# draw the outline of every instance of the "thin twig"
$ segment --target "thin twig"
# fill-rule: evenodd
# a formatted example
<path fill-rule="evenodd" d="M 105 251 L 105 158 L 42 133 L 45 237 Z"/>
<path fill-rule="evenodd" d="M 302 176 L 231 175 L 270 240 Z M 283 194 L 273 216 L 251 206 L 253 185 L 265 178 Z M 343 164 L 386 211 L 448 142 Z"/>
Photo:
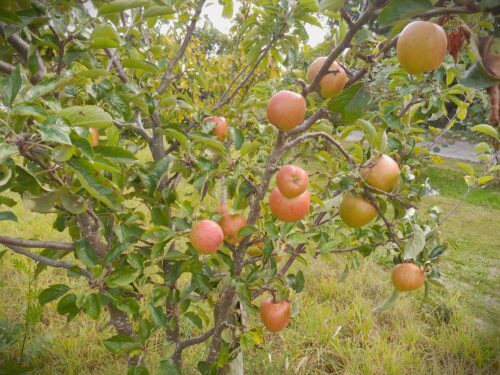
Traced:
<path fill-rule="evenodd" d="M 314 138 L 323 138 L 330 143 L 336 147 L 354 168 L 357 164 L 356 163 L 349 154 L 342 146 L 341 144 L 332 137 L 326 133 L 322 132 L 315 132 L 313 133 L 306 133 L 301 136 L 296 138 L 288 143 L 284 145 L 284 150 L 286 150 L 293 147 L 307 139 Z"/>
<path fill-rule="evenodd" d="M 53 260 L 49 258 L 31 252 L 21 247 L 16 246 L 7 244 L 2 244 L 6 247 L 10 249 L 14 252 L 27 257 L 34 260 L 51 267 L 68 269 L 78 268 L 78 267 L 70 263 L 63 261 Z M 93 279 L 89 271 L 81 269 L 79 269 L 86 278 Z"/>
<path fill-rule="evenodd" d="M 392 229 L 392 225 L 391 224 L 385 216 L 371 193 L 369 189 L 365 188 L 365 195 L 370 202 L 376 210 L 378 214 L 383 221 L 388 230 L 389 234 L 394 242 L 399 247 L 401 247 L 399 240 Z"/>
<path fill-rule="evenodd" d="M 51 241 L 41 241 L 20 239 L 11 237 L 4 236 L 0 236 L 0 243 L 9 245 L 25 247 L 34 248 L 45 248 L 65 250 L 74 250 L 74 244 L 70 243 Z"/>
<path fill-rule="evenodd" d="M 196 24 L 199 18 L 205 2 L 207 0 L 200 0 L 197 6 L 194 14 L 187 28 L 185 37 L 179 49 L 179 50 L 169 63 L 165 72 L 162 78 L 159 86 L 155 92 L 160 95 L 163 94 L 170 85 L 173 79 L 172 73 L 174 68 L 177 63 L 183 56 L 186 50 L 196 26 Z"/>
<path fill-rule="evenodd" d="M 179 348 L 180 346 L 183 350 L 184 349 L 190 346 L 198 344 L 205 341 L 210 338 L 213 334 L 215 330 L 215 326 L 214 328 L 212 328 L 206 332 L 204 334 L 187 339 L 183 340 L 179 343 Z"/>

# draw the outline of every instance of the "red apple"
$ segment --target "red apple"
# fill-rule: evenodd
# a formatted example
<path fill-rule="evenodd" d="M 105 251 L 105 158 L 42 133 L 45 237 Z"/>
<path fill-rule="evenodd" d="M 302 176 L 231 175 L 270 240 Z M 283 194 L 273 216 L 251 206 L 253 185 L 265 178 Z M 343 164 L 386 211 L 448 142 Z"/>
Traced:
<path fill-rule="evenodd" d="M 226 212 L 219 223 L 223 231 L 225 240 L 230 243 L 234 244 L 238 243 L 241 239 L 237 234 L 247 223 L 246 219 L 242 216 L 238 214 L 232 215 Z"/>
<path fill-rule="evenodd" d="M 292 198 L 297 196 L 301 194 L 307 189 L 308 183 L 308 174 L 301 168 L 297 166 L 293 165 L 286 165 L 281 168 L 277 174 L 276 179 L 277 186 L 280 191 L 284 196 L 288 198 Z"/>
<path fill-rule="evenodd" d="M 307 215 L 310 205 L 310 195 L 307 190 L 301 194 L 293 198 L 288 198 L 282 195 L 279 189 L 275 188 L 272 192 L 269 200 L 270 208 L 275 217 L 286 222 L 293 222 L 301 220 Z"/>
<path fill-rule="evenodd" d="M 334 61 L 330 66 L 329 71 L 332 71 L 332 73 L 328 73 L 321 79 L 320 83 L 320 87 L 321 97 L 328 98 L 332 97 L 343 90 L 348 80 L 348 78 L 344 70 L 338 63 Z M 314 81 L 319 71 L 323 66 L 327 58 L 325 57 L 319 57 L 312 63 L 308 69 L 307 74 L 307 78 L 309 82 Z"/>
<path fill-rule="evenodd" d="M 287 327 L 290 321 L 291 315 L 291 305 L 288 301 L 284 300 L 276 303 L 274 303 L 272 299 L 268 299 L 263 301 L 260 305 L 259 311 L 261 319 L 265 327 L 271 332 L 278 332 L 282 330 Z"/>
<path fill-rule="evenodd" d="M 191 243 L 194 248 L 201 253 L 206 254 L 211 254 L 216 253 L 218 249 L 223 242 L 224 238 L 224 234 L 220 226 L 216 222 L 212 220 L 205 219 L 198 222 L 192 227 L 191 236 Z"/>
<path fill-rule="evenodd" d="M 268 103 L 267 110 L 267 115 L 268 121 L 282 131 L 286 131 L 291 130 L 304 121 L 306 110 L 306 102 L 303 96 L 299 94 L 286 90 L 282 90 L 272 96 Z"/>
<path fill-rule="evenodd" d="M 402 263 L 395 266 L 392 272 L 391 277 L 393 284 L 397 290 L 402 291 L 410 291 L 415 290 L 419 288 L 424 284 L 425 280 L 425 275 L 423 270 L 417 265 L 413 263 Z"/>
<path fill-rule="evenodd" d="M 406 25 L 398 37 L 396 48 L 398 58 L 401 65 L 407 72 L 414 74 L 422 73 L 432 71 L 438 68 L 441 64 L 447 52 L 447 35 L 441 26 L 425 21 L 414 21 Z"/>
<path fill-rule="evenodd" d="M 386 192 L 391 192 L 396 187 L 399 182 L 400 174 L 400 169 L 397 163 L 390 157 L 386 155 L 381 155 L 368 161 L 365 166 L 361 169 L 360 173 L 365 183 L 373 187 Z"/>
<path fill-rule="evenodd" d="M 221 142 L 225 140 L 228 134 L 228 126 L 227 121 L 225 117 L 217 116 L 213 117 L 209 117 L 204 119 L 203 121 L 204 123 L 208 122 L 212 122 L 216 124 L 212 131 L 213 133 L 216 137 Z"/>
<path fill-rule="evenodd" d="M 341 203 L 339 207 L 339 215 L 341 218 L 349 227 L 356 228 L 363 226 L 369 223 L 377 216 L 377 212 L 374 206 L 369 202 L 365 200 L 362 196 L 354 194 L 349 193 L 345 194 Z"/>

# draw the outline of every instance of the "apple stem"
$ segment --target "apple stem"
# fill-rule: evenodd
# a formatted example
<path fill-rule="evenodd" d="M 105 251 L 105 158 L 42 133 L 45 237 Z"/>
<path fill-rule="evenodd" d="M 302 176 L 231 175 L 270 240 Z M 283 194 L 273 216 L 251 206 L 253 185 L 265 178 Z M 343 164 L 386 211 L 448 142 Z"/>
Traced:
<path fill-rule="evenodd" d="M 271 293 L 272 297 L 272 301 L 273 303 L 277 303 L 276 292 L 274 289 L 267 287 L 263 286 L 265 287 L 262 287 L 262 289 Z"/>

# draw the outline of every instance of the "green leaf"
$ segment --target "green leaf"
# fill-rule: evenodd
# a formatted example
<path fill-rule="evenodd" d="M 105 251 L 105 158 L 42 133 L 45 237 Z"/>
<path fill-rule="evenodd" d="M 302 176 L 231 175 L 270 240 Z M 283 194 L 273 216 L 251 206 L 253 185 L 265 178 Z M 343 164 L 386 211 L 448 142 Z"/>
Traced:
<path fill-rule="evenodd" d="M 48 192 L 43 194 L 39 196 L 33 196 L 28 193 L 23 194 L 23 198 L 22 196 L 24 207 L 28 210 L 33 212 L 46 213 L 51 212 L 58 200 L 58 195 L 57 190 L 53 192 Z"/>
<path fill-rule="evenodd" d="M 223 6 L 224 4 L 222 15 L 225 18 L 231 18 L 233 14 L 233 0 L 223 0 Z"/>
<path fill-rule="evenodd" d="M 208 137 L 205 135 L 193 133 L 189 135 L 193 140 L 201 143 L 209 149 L 217 154 L 222 155 L 226 154 L 226 150 L 223 144 L 219 141 L 211 137 Z"/>
<path fill-rule="evenodd" d="M 412 224 L 413 234 L 412 238 L 408 240 L 405 246 L 404 251 L 403 258 L 404 260 L 415 259 L 421 253 L 425 246 L 425 236 L 424 232 L 421 227 L 417 224 Z"/>
<path fill-rule="evenodd" d="M 21 87 L 22 83 L 22 79 L 20 71 L 20 65 L 18 64 L 14 71 L 11 74 L 0 81 L 0 91 L 2 94 L 2 98 L 3 102 L 6 107 L 10 107 L 14 101 Z"/>
<path fill-rule="evenodd" d="M 357 83 L 343 91 L 337 96 L 332 99 L 328 106 L 330 110 L 340 113 L 342 121 L 348 123 L 354 122 L 356 120 L 361 117 L 362 113 L 365 111 L 370 100 L 370 96 L 363 83 Z"/>
<path fill-rule="evenodd" d="M 130 247 L 130 243 L 123 243 L 119 244 L 106 254 L 105 258 L 104 259 L 104 265 L 105 265 L 112 261 L 117 257 L 124 252 Z"/>
<path fill-rule="evenodd" d="M 478 178 L 477 183 L 480 185 L 484 184 L 495 179 L 495 177 L 491 175 L 486 175 L 488 176 L 483 176 Z"/>
<path fill-rule="evenodd" d="M 99 145 L 94 148 L 94 152 L 113 161 L 121 163 L 133 163 L 137 161 L 137 159 L 133 153 L 121 147 L 107 146 L 103 146 Z"/>
<path fill-rule="evenodd" d="M 395 304 L 400 294 L 400 292 L 396 289 L 395 288 L 390 298 L 382 305 L 378 307 L 373 309 L 372 312 L 377 313 L 385 311 L 391 309 Z"/>
<path fill-rule="evenodd" d="M 130 315 L 136 315 L 138 314 L 140 310 L 140 306 L 138 302 L 135 299 L 131 298 L 125 298 L 127 299 L 120 300 L 116 302 L 116 307 L 120 310 Z"/>
<path fill-rule="evenodd" d="M 341 9 L 345 2 L 345 0 L 323 0 L 320 5 L 320 9 L 323 11 L 336 12 Z"/>
<path fill-rule="evenodd" d="M 62 207 L 74 215 L 82 214 L 81 213 L 85 212 L 87 208 L 87 204 L 85 200 L 82 196 L 78 196 L 72 193 L 68 189 L 64 189 L 59 192 L 59 197 Z"/>
<path fill-rule="evenodd" d="M 367 139 L 372 146 L 377 138 L 377 132 L 375 128 L 369 121 L 362 119 L 357 119 L 356 123 L 360 129 L 364 132 Z"/>
<path fill-rule="evenodd" d="M 104 4 L 99 7 L 98 12 L 99 16 L 118 13 L 123 11 L 129 9 L 140 7 L 149 4 L 149 0 L 114 0 Z"/>
<path fill-rule="evenodd" d="M 465 86 L 470 87 L 477 89 L 484 89 L 492 86 L 499 85 L 500 81 L 488 73 L 480 61 L 476 61 L 469 69 L 464 76 L 460 81 L 461 84 Z"/>
<path fill-rule="evenodd" d="M 18 103 L 12 107 L 11 114 L 14 115 L 26 117 L 32 117 L 38 121 L 42 121 L 46 119 L 48 115 L 46 111 L 43 107 L 36 103 L 30 102 L 22 102 Z"/>
<path fill-rule="evenodd" d="M 107 283 L 111 288 L 122 286 L 126 286 L 133 282 L 139 275 L 140 271 L 132 267 L 128 266 L 123 266 L 120 268 L 118 268 L 111 273 L 108 278 Z"/>
<path fill-rule="evenodd" d="M 77 159 L 73 158 L 67 162 L 73 169 L 82 185 L 89 194 L 109 207 L 115 209 L 121 202 L 122 198 L 118 190 L 112 185 L 110 181 L 105 178 L 94 168 L 90 162 L 84 159 Z"/>
<path fill-rule="evenodd" d="M 69 107 L 59 111 L 59 116 L 65 118 L 71 126 L 90 128 L 91 127 L 99 129 L 102 128 L 106 128 L 112 125 L 112 119 L 110 115 L 105 111 L 99 107 L 95 106 L 88 105 L 86 106 L 77 106 Z"/>
<path fill-rule="evenodd" d="M 131 352 L 131 351 L 140 349 L 140 345 L 130 337 L 122 334 L 119 334 L 103 341 L 104 346 L 110 351 L 115 354 L 123 354 Z"/>
<path fill-rule="evenodd" d="M 59 314 L 64 315 L 68 315 L 67 320 L 69 321 L 73 319 L 79 312 L 80 310 L 76 305 L 76 298 L 75 294 L 67 294 L 60 300 L 57 306 L 57 310 Z"/>
<path fill-rule="evenodd" d="M 186 318 L 190 320 L 196 327 L 201 329 L 203 325 L 202 319 L 196 314 L 193 312 L 189 311 L 184 314 Z"/>
<path fill-rule="evenodd" d="M 189 147 L 189 143 L 188 139 L 185 134 L 177 130 L 171 128 L 167 128 L 162 130 L 165 136 L 166 134 L 167 140 L 168 140 L 172 138 L 178 142 L 181 146 L 183 149 L 187 150 Z"/>
<path fill-rule="evenodd" d="M 142 16 L 145 18 L 153 17 L 170 15 L 174 14 L 174 10 L 170 7 L 166 6 L 161 6 L 153 5 L 151 6 L 146 8 Z"/>
<path fill-rule="evenodd" d="M 91 317 L 92 319 L 97 320 L 100 314 L 100 311 L 101 307 L 98 295 L 96 293 L 92 293 L 92 294 L 86 296 L 85 301 L 83 305 L 83 309 L 85 313 Z"/>
<path fill-rule="evenodd" d="M 52 92 L 57 89 L 66 85 L 70 80 L 70 78 L 65 78 L 51 77 L 40 82 L 34 86 L 27 92 L 26 97 L 29 100 L 33 100 Z"/>
<path fill-rule="evenodd" d="M 472 131 L 475 131 L 483 133 L 495 138 L 496 139 L 498 140 L 499 139 L 499 135 L 497 130 L 490 125 L 484 124 L 478 124 L 480 125 L 476 125 L 469 129 Z"/>
<path fill-rule="evenodd" d="M 231 127 L 230 130 L 231 138 L 232 138 L 235 145 L 236 150 L 240 150 L 242 146 L 244 141 L 244 137 L 243 133 L 240 129 L 233 127 Z"/>
<path fill-rule="evenodd" d="M 154 323 L 157 327 L 162 328 L 166 326 L 166 317 L 159 307 L 154 307 L 151 303 L 147 305 L 147 307 L 152 317 Z"/>
<path fill-rule="evenodd" d="M 120 36 L 112 25 L 106 23 L 102 23 L 104 24 L 97 25 L 91 34 L 90 38 L 91 42 L 90 47 L 94 49 L 105 48 L 116 48 L 120 47 Z"/>
<path fill-rule="evenodd" d="M 317 12 L 320 10 L 320 6 L 318 2 L 318 0 L 300 0 L 298 4 L 311 12 Z"/>
<path fill-rule="evenodd" d="M 430 0 L 391 0 L 383 9 L 379 16 L 378 20 L 381 25 L 388 25 L 393 23 L 401 19 L 411 17 L 417 15 L 433 8 L 433 6 Z"/>
<path fill-rule="evenodd" d="M 2 139 L 0 139 L 0 163 L 4 162 L 5 160 L 14 155 L 18 153 L 18 149 L 17 147 L 6 142 Z"/>
<path fill-rule="evenodd" d="M 0 211 L 0 221 L 13 221 L 18 222 L 17 217 L 13 212 L 9 211 Z"/>
<path fill-rule="evenodd" d="M 158 74 L 160 71 L 158 67 L 149 61 L 130 58 L 126 58 L 122 60 L 122 65 L 125 67 L 149 72 L 154 74 Z"/>
<path fill-rule="evenodd" d="M 36 130 L 40 133 L 42 140 L 49 142 L 53 142 L 68 145 L 72 145 L 71 140 L 69 135 L 71 130 L 67 125 L 65 125 L 61 119 L 52 119 L 55 121 L 48 121 L 45 123 L 38 126 Z"/>
<path fill-rule="evenodd" d="M 98 260 L 95 249 L 90 245 L 90 243 L 85 240 L 79 240 L 74 243 L 75 247 L 74 253 L 77 259 L 79 259 L 83 264 L 89 268 L 91 268 L 97 264 Z"/>
<path fill-rule="evenodd" d="M 180 375 L 182 374 L 180 370 L 169 360 L 162 360 L 160 363 L 161 374 L 170 375 Z M 215 372 L 211 373 L 215 375 Z M 209 373 L 205 373 L 203 374 L 207 374 Z"/>
<path fill-rule="evenodd" d="M 15 14 L 4 9 L 0 9 L 0 22 L 6 23 L 9 24 L 20 24 L 24 21 L 20 18 Z"/>
<path fill-rule="evenodd" d="M 248 235 L 251 235 L 258 232 L 259 231 L 258 228 L 257 228 L 253 226 L 245 226 L 238 231 L 238 237 L 244 237 Z"/>
<path fill-rule="evenodd" d="M 473 168 L 473 167 L 468 164 L 463 163 L 459 162 L 455 164 L 462 169 L 467 173 L 470 175 L 474 176 L 475 172 Z"/>
<path fill-rule="evenodd" d="M 12 177 L 12 170 L 5 164 L 0 164 L 0 187 L 5 185 L 9 182 L 11 177 Z M 0 198 L 1 200 L 1 196 Z"/>

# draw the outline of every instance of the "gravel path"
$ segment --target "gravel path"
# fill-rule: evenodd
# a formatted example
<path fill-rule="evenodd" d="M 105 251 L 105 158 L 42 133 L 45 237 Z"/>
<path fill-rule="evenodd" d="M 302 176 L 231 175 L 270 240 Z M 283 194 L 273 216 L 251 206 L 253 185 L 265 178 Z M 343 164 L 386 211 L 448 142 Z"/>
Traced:
<path fill-rule="evenodd" d="M 441 156 L 445 158 L 475 162 L 481 161 L 476 156 L 476 152 L 474 149 L 475 145 L 466 141 L 447 138 L 442 138 L 431 151 L 433 154 Z M 360 131 L 354 131 L 345 139 L 350 142 L 355 142 L 360 140 L 364 133 Z M 424 142 L 419 144 L 419 146 L 427 148 L 433 143 L 431 142 Z"/>

